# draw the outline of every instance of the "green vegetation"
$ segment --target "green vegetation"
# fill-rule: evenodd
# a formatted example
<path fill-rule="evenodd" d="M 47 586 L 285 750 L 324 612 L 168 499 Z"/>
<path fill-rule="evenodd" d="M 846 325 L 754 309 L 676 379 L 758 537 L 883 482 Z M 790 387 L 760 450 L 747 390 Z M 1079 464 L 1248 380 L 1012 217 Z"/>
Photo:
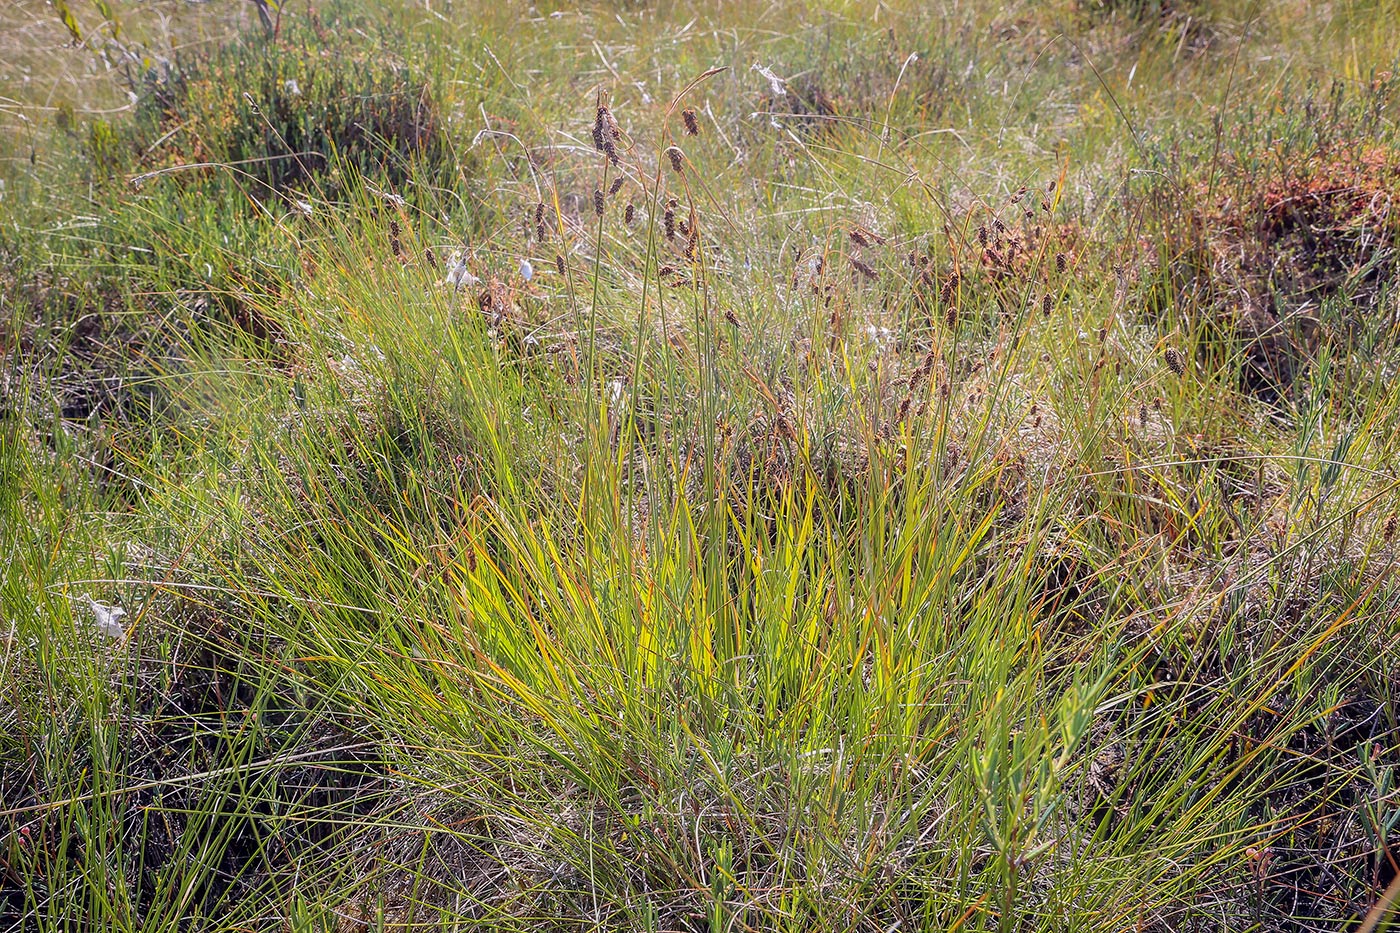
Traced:
<path fill-rule="evenodd" d="M 0 930 L 1375 930 L 1400 885 L 1400 516 L 1400 294 L 1396 290 L 1400 140 L 1394 2 L 1107 0 L 954 4 L 641 2 L 182 7 L 22 0 L 0 21 L 0 837 Z"/>

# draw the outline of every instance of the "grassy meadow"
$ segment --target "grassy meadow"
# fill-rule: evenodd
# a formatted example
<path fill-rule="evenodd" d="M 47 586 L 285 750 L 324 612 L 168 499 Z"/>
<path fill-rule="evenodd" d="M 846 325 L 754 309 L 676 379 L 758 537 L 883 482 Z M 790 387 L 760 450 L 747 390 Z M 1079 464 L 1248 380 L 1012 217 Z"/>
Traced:
<path fill-rule="evenodd" d="M 1400 904 L 1400 306 L 1400 4 L 1390 0 L 834 0 L 220 3 L 14 0 L 0 8 L 0 930 L 1155 931 L 1377 931 Z"/>

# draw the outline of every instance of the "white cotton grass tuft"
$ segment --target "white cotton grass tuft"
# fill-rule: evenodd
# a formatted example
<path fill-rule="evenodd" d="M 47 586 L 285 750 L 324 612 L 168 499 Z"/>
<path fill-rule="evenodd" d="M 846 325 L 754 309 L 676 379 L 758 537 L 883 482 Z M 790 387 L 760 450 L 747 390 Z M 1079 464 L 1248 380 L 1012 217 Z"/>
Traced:
<path fill-rule="evenodd" d="M 292 207 L 295 212 L 303 216 L 311 216 L 314 212 L 313 205 L 308 201 L 297 199 L 292 202 Z"/>
<path fill-rule="evenodd" d="M 125 609 L 119 606 L 111 606 L 99 603 L 86 594 L 83 598 L 93 612 L 96 628 L 100 634 L 111 640 L 118 640 L 124 637 L 126 633 L 120 619 L 127 614 Z"/>
<path fill-rule="evenodd" d="M 405 207 L 406 203 L 405 199 L 400 195 L 378 189 L 372 185 L 366 184 L 366 191 L 384 200 L 388 203 L 397 208 L 401 208 Z"/>
<path fill-rule="evenodd" d="M 885 353 L 894 345 L 894 335 L 889 327 L 878 327 L 872 324 L 865 328 L 866 334 L 878 353 Z"/>
<path fill-rule="evenodd" d="M 776 75 L 773 71 L 759 63 L 755 63 L 751 66 L 751 70 L 756 71 L 769 82 L 770 90 L 774 97 L 781 97 L 785 96 L 787 91 L 786 80 Z"/>
<path fill-rule="evenodd" d="M 460 251 L 454 251 L 449 257 L 447 264 L 447 270 L 445 280 L 445 284 L 449 287 L 457 289 L 464 287 L 468 287 L 478 284 L 480 280 L 467 269 L 465 258 Z"/>
<path fill-rule="evenodd" d="M 529 260 L 521 258 L 519 266 L 519 273 L 522 279 L 527 282 L 532 280 L 534 273 L 533 267 Z"/>

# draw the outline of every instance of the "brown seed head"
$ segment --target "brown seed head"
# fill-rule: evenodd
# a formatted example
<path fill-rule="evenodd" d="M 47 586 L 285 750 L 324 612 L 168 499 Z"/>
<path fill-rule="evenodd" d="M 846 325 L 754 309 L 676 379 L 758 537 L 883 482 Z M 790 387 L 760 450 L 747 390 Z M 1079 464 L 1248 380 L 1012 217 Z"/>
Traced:
<path fill-rule="evenodd" d="M 548 232 L 545 223 L 545 216 L 546 206 L 543 202 L 539 202 L 536 206 L 534 215 L 537 241 L 544 242 L 547 238 Z"/>
<path fill-rule="evenodd" d="M 850 257 L 850 261 L 855 270 L 870 280 L 874 280 L 878 277 L 876 272 L 871 266 L 859 259 L 854 257 Z"/>
<path fill-rule="evenodd" d="M 1068 260 L 1066 254 L 1062 252 L 1056 254 L 1055 259 L 1055 265 L 1057 273 L 1062 274 L 1066 271 Z"/>
<path fill-rule="evenodd" d="M 945 304 L 950 303 L 960 284 L 960 275 L 956 272 L 951 272 L 940 288 L 940 301 Z"/>
<path fill-rule="evenodd" d="M 724 312 L 724 318 L 729 324 L 736 328 L 740 327 L 740 322 L 733 310 L 727 308 Z"/>
<path fill-rule="evenodd" d="M 1054 304 L 1052 296 L 1048 294 L 1043 296 L 1041 304 L 1042 306 L 1042 313 L 1047 316 L 1052 313 Z"/>
<path fill-rule="evenodd" d="M 562 276 L 566 274 L 566 265 L 564 257 L 562 254 L 556 254 L 555 264 L 558 274 Z"/>
<path fill-rule="evenodd" d="M 1397 526 L 1397 522 L 1400 521 L 1400 513 L 1391 512 L 1385 521 L 1382 527 L 1382 538 L 1385 543 L 1390 543 L 1395 537 Z"/>
<path fill-rule="evenodd" d="M 635 218 L 635 206 L 629 202 L 626 206 L 624 212 L 624 223 L 629 226 L 633 225 Z"/>
<path fill-rule="evenodd" d="M 595 118 L 591 131 L 594 145 L 598 151 L 604 151 L 604 144 L 608 134 L 608 121 L 610 114 L 606 106 L 599 106 L 596 111 Z"/>
<path fill-rule="evenodd" d="M 663 223 L 665 236 L 668 241 L 674 240 L 676 228 L 675 208 L 674 204 L 668 203 L 663 216 Z"/>
<path fill-rule="evenodd" d="M 686 109 L 682 111 L 682 117 L 685 127 L 687 135 L 692 136 L 697 136 L 699 132 L 699 127 L 697 118 L 693 109 Z"/>
<path fill-rule="evenodd" d="M 676 173 L 683 173 L 683 152 L 678 148 L 673 146 L 668 148 L 664 151 L 670 162 L 671 166 Z"/>
<path fill-rule="evenodd" d="M 1174 347 L 1167 347 L 1164 353 L 1164 360 L 1169 369 L 1178 377 L 1184 377 L 1186 373 L 1186 364 L 1185 359 L 1181 352 Z"/>
<path fill-rule="evenodd" d="M 608 193 L 609 196 L 615 196 L 621 189 L 625 182 L 625 177 L 619 176 L 614 179 L 609 188 Z"/>
<path fill-rule="evenodd" d="M 605 202 L 604 195 L 601 189 L 595 189 L 593 196 L 593 202 L 595 214 L 599 217 L 603 217 L 605 206 Z"/>
<path fill-rule="evenodd" d="M 988 231 L 986 225 L 982 223 L 977 230 L 977 239 L 979 244 L 983 249 L 988 245 Z"/>
<path fill-rule="evenodd" d="M 389 223 L 389 242 L 392 255 L 396 258 L 402 259 L 402 252 L 401 233 L 400 226 L 397 220 L 391 219 Z"/>
<path fill-rule="evenodd" d="M 866 247 L 870 246 L 870 241 L 862 231 L 858 228 L 852 228 L 848 234 L 851 241 L 856 245 L 860 247 Z"/>

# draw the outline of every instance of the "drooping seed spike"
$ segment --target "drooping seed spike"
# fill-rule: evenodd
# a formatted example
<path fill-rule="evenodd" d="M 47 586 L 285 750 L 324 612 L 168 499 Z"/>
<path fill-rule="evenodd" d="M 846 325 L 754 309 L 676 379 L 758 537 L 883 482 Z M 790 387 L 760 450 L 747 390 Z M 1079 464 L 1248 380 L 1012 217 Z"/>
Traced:
<path fill-rule="evenodd" d="M 850 261 L 853 268 L 868 279 L 873 280 L 878 279 L 878 274 L 870 265 L 855 257 L 851 257 Z"/>

